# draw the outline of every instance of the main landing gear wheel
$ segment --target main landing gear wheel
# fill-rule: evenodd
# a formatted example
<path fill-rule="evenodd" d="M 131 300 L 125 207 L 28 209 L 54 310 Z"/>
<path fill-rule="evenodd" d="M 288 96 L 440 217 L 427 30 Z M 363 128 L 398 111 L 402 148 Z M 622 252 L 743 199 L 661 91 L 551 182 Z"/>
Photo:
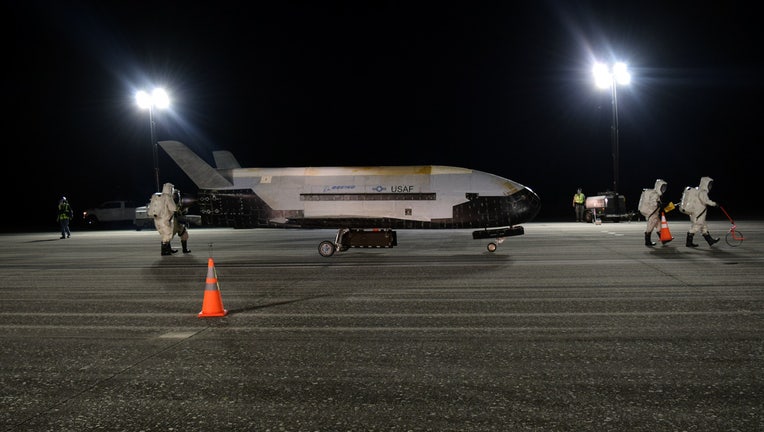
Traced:
<path fill-rule="evenodd" d="M 323 241 L 319 244 L 318 249 L 318 251 L 320 255 L 324 257 L 328 257 L 332 256 L 335 252 L 336 248 L 333 242 L 329 241 Z"/>

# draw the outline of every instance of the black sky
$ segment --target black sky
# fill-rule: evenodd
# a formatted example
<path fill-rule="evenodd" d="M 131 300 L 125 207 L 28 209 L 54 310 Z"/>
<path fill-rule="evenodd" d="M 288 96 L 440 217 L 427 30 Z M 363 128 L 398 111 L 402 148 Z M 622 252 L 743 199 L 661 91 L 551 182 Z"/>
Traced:
<path fill-rule="evenodd" d="M 732 2 L 700 7 L 698 2 L 605 2 L 565 1 L 493 2 L 254 2 L 34 1 L 3 3 L 11 34 L 3 76 L 9 98 L 4 119 L 7 132 L 5 185 L 30 211 L 23 225 L 55 228 L 55 205 L 64 193 L 78 210 L 107 199 L 147 200 L 154 188 L 148 114 L 135 106 L 134 91 L 160 84 L 173 99 L 172 111 L 157 112 L 157 138 L 183 141 L 208 160 L 212 150 L 231 150 L 244 166 L 416 165 L 431 164 L 462 166 L 495 173 L 531 187 L 542 197 L 541 219 L 572 219 L 571 196 L 579 185 L 589 196 L 612 187 L 611 96 L 593 85 L 591 70 L 593 60 L 628 62 L 634 80 L 630 86 L 618 88 L 619 132 L 619 189 L 635 209 L 640 191 L 662 178 L 669 182 L 667 199 L 677 201 L 684 186 L 695 186 L 704 174 L 716 180 L 711 195 L 739 218 L 757 216 L 752 199 L 755 172 L 761 165 L 762 33 L 752 4 Z M 160 149 L 161 182 L 171 181 L 187 193 L 196 188 Z M 6 212 L 6 229 L 20 223 Z"/>

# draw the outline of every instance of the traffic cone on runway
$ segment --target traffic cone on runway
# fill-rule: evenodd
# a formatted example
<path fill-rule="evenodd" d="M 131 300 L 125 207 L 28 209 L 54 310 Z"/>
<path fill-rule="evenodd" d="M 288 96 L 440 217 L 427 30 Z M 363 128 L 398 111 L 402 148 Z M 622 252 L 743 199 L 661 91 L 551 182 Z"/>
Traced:
<path fill-rule="evenodd" d="M 660 239 L 661 243 L 665 245 L 667 243 L 674 239 L 670 232 L 664 212 L 661 212 L 661 220 Z"/>
<path fill-rule="evenodd" d="M 198 317 L 218 317 L 227 315 L 227 310 L 223 309 L 222 301 L 213 260 L 210 256 L 208 260 L 208 270 L 204 295 L 202 310 L 198 315 Z"/>

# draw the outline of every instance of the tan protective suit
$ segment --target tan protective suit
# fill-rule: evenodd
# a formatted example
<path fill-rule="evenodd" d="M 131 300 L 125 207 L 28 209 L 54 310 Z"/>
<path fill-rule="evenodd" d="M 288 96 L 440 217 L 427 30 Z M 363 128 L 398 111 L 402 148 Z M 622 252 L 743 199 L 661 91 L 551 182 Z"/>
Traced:
<path fill-rule="evenodd" d="M 164 183 L 160 198 L 161 204 L 160 209 L 154 216 L 155 227 L 160 235 L 163 245 L 171 243 L 174 233 L 173 217 L 177 209 L 177 207 L 173 199 L 173 193 L 174 185 L 170 183 Z"/>
<path fill-rule="evenodd" d="M 690 219 L 691 226 L 688 232 L 694 234 L 700 231 L 704 235 L 708 233 L 708 227 L 706 223 L 707 210 L 707 206 L 715 206 L 718 204 L 709 198 L 708 193 L 712 185 L 713 179 L 709 177 L 701 177 L 699 186 L 697 187 L 698 192 L 695 196 L 698 198 L 691 200 L 687 203 L 683 203 L 683 209 L 687 212 Z"/>
<path fill-rule="evenodd" d="M 647 220 L 647 225 L 645 231 L 646 234 L 651 234 L 656 229 L 660 230 L 660 215 L 661 197 L 667 187 L 667 182 L 661 179 L 657 179 L 653 189 L 645 189 L 642 194 L 639 201 L 638 208 L 640 212 Z"/>
<path fill-rule="evenodd" d="M 694 234 L 700 231 L 710 246 L 719 241 L 719 238 L 713 238 L 709 232 L 706 221 L 707 213 L 707 206 L 717 206 L 717 203 L 709 198 L 708 193 L 713 185 L 713 179 L 705 176 L 700 179 L 699 186 L 695 188 L 697 193 L 688 194 L 687 202 L 682 201 L 682 211 L 688 215 L 691 223 L 691 226 L 687 233 L 686 247 L 699 247 L 693 241 Z"/>

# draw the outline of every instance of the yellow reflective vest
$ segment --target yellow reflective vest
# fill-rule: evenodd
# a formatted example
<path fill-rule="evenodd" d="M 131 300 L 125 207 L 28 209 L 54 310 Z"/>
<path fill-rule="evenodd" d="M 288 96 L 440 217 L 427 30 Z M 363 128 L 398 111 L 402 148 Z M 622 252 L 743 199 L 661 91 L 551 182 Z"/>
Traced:
<path fill-rule="evenodd" d="M 58 221 L 64 220 L 71 219 L 72 215 L 72 211 L 71 207 L 68 202 L 63 202 L 59 204 L 58 209 Z"/>

